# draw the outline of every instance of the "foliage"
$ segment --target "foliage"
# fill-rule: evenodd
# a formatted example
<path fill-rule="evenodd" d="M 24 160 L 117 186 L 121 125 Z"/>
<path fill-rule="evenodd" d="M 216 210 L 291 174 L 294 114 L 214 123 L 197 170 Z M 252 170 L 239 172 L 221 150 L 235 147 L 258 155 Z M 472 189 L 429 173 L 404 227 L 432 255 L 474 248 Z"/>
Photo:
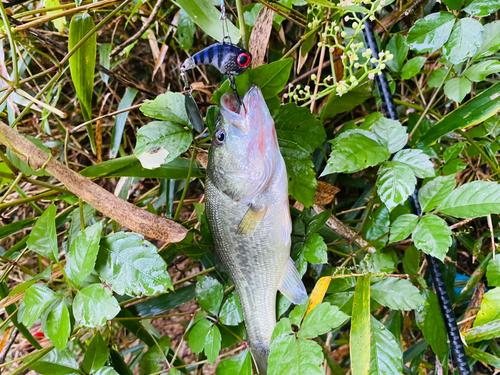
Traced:
<path fill-rule="evenodd" d="M 455 314 L 460 319 L 469 362 L 479 374 L 500 365 L 500 257 L 495 253 L 500 221 L 500 169 L 498 158 L 500 135 L 500 6 L 497 0 L 433 0 L 415 8 L 412 0 L 332 0 L 226 1 L 227 24 L 220 21 L 220 10 L 211 0 L 146 1 L 6 1 L 0 5 L 2 35 L 0 53 L 0 117 L 44 156 L 45 165 L 31 162 L 37 156 L 20 153 L 4 133 L 0 132 L 0 305 L 3 310 L 1 370 L 14 375 L 32 370 L 43 375 L 185 374 L 193 372 L 248 375 L 254 373 L 240 301 L 229 275 L 211 249 L 215 240 L 208 228 L 204 199 L 207 156 L 222 94 L 233 91 L 229 80 L 209 65 L 187 72 L 187 78 L 208 129 L 200 133 L 186 110 L 185 85 L 179 69 L 184 59 L 228 35 L 233 43 L 266 52 L 265 60 L 234 79 L 241 97 L 253 83 L 260 87 L 275 124 L 277 140 L 287 168 L 292 225 L 291 256 L 310 293 L 309 301 L 295 307 L 280 293 L 277 299 L 278 320 L 270 346 L 268 375 L 333 373 L 358 375 L 450 373 L 449 345 L 445 325 L 423 254 L 439 259 Z M 133 205 L 137 219 L 151 213 L 177 223 L 188 232 L 183 239 L 167 242 L 130 231 L 116 215 L 108 217 L 86 203 L 90 192 L 65 188 L 49 171 L 50 160 L 59 160 L 58 169 L 70 168 Z M 388 119 L 379 89 L 372 81 L 386 75 L 400 120 Z M 380 53 L 371 50 L 364 37 L 366 20 L 372 23 Z M 271 28 L 269 39 L 258 33 Z M 265 6 L 274 13 L 266 19 Z M 414 209 L 417 197 L 422 213 Z"/>

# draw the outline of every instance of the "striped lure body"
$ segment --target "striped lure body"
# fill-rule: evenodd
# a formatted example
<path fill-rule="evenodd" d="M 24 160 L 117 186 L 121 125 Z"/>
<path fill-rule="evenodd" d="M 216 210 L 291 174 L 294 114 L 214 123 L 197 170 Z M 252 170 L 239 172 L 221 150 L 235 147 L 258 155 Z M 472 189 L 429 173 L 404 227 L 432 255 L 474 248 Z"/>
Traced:
<path fill-rule="evenodd" d="M 233 75 L 233 76 L 242 74 L 249 66 L 251 61 L 251 54 L 238 46 L 230 43 L 218 43 L 208 47 L 185 60 L 182 66 L 182 70 L 188 70 L 200 65 L 211 65 L 217 68 L 222 74 Z"/>

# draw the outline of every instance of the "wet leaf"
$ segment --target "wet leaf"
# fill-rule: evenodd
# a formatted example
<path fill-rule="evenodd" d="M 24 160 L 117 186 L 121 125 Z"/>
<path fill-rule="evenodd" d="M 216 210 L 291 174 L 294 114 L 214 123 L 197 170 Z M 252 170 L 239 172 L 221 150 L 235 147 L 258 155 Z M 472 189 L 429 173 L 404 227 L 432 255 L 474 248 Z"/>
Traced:
<path fill-rule="evenodd" d="M 410 30 L 407 38 L 407 42 L 410 48 L 420 53 L 434 52 L 440 48 L 448 39 L 452 31 L 453 26 L 455 22 L 455 18 L 453 14 L 446 12 L 438 12 L 436 13 L 432 13 L 422 19 L 417 20 L 414 25 Z"/>
<path fill-rule="evenodd" d="M 371 286 L 371 297 L 382 305 L 397 310 L 412 310 L 423 304 L 424 300 L 421 296 L 417 288 L 415 287 L 407 280 L 389 277 L 382 278 Z"/>
<path fill-rule="evenodd" d="M 212 325 L 208 331 L 205 340 L 205 353 L 207 357 L 208 362 L 213 365 L 219 354 L 221 347 L 221 340 L 222 340 L 220 331 L 217 325 Z"/>
<path fill-rule="evenodd" d="M 210 329 L 211 323 L 206 319 L 201 319 L 192 327 L 190 331 L 188 340 L 189 346 L 193 352 L 193 353 L 198 354 L 202 352 L 205 346 L 205 339 Z"/>
<path fill-rule="evenodd" d="M 465 77 L 467 77 L 470 81 L 475 82 L 482 82 L 488 75 L 500 72 L 500 61 L 495 61 L 489 60 L 487 61 L 482 61 L 468 68 L 464 73 Z"/>
<path fill-rule="evenodd" d="M 77 373 L 78 365 L 72 353 L 67 350 L 61 351 L 56 350 L 58 349 L 54 349 L 34 363 L 30 365 L 30 369 L 40 374 L 45 375 L 61 375 L 72 374 Z"/>
<path fill-rule="evenodd" d="M 233 326 L 237 325 L 243 321 L 243 317 L 240 302 L 237 294 L 232 294 L 223 304 L 219 315 L 219 319 L 222 324 L 227 325 Z"/>
<path fill-rule="evenodd" d="M 246 349 L 237 355 L 232 357 L 223 359 L 217 367 L 216 371 L 216 375 L 251 375 L 251 355 L 249 350 Z"/>
<path fill-rule="evenodd" d="M 401 78 L 408 80 L 412 78 L 421 72 L 427 58 L 422 56 L 418 56 L 409 60 L 403 67 L 401 71 Z"/>
<path fill-rule="evenodd" d="M 448 197 L 455 187 L 456 183 L 454 174 L 447 176 L 439 176 L 434 179 L 430 181 L 421 188 L 418 193 L 418 198 L 424 212 L 426 212 L 441 204 L 444 199 Z"/>
<path fill-rule="evenodd" d="M 169 289 L 173 290 L 171 279 L 167 271 L 167 265 L 163 259 L 158 253 L 156 247 L 144 239 L 141 235 L 134 233 L 118 232 L 101 240 L 99 253 L 96 266 L 96 269 L 101 279 L 105 282 L 117 293 L 121 295 L 125 294 L 134 295 L 145 295 L 150 296 L 161 293 L 166 293 Z"/>
<path fill-rule="evenodd" d="M 112 319 L 119 313 L 120 308 L 116 299 L 112 295 L 110 290 L 106 288 L 101 284 L 92 284 L 78 291 L 74 299 L 73 311 L 76 321 L 87 327 L 97 327 L 105 324 L 107 320 Z"/>
<path fill-rule="evenodd" d="M 500 8 L 500 3 L 495 0 L 473 0 L 471 1 L 467 1 L 467 7 L 463 10 L 470 15 L 476 17 L 484 17 L 489 15 L 499 10 Z"/>
<path fill-rule="evenodd" d="M 469 58 L 474 56 L 478 48 L 482 43 L 482 36 L 483 26 L 476 20 L 472 18 L 462 18 L 454 25 L 449 39 L 444 46 L 443 53 L 447 60 L 454 64 L 460 64 Z M 451 13 L 450 16 L 454 17 Z"/>
<path fill-rule="evenodd" d="M 480 326 L 498 319 L 500 319 L 500 288 L 497 287 L 490 290 L 484 294 L 483 299 L 480 306 L 480 309 L 473 324 L 473 327 L 478 327 Z"/>
<path fill-rule="evenodd" d="M 371 319 L 370 340 L 370 354 L 371 358 L 370 363 L 370 375 L 400 375 L 403 371 L 403 354 L 400 346 L 393 334 L 380 322 L 372 316 Z"/>
<path fill-rule="evenodd" d="M 423 217 L 421 219 L 413 233 L 412 238 L 416 247 L 424 252 L 424 253 L 429 254 L 443 261 L 448 249 L 452 243 L 451 235 L 452 233 L 445 221 L 437 216 L 431 214 Z"/>
<path fill-rule="evenodd" d="M 168 336 L 164 336 L 158 340 L 156 345 L 148 349 L 148 350 L 141 359 L 139 363 L 139 375 L 148 375 L 156 373 L 160 373 L 163 368 L 163 363 L 170 348 L 170 339 Z"/>
<path fill-rule="evenodd" d="M 307 236 L 307 240 L 304 244 L 304 255 L 307 260 L 311 263 L 320 264 L 327 263 L 328 261 L 327 247 L 323 239 L 318 233 L 314 233 Z"/>
<path fill-rule="evenodd" d="M 472 84 L 468 78 L 455 78 L 451 79 L 445 83 L 444 87 L 444 91 L 448 98 L 460 104 L 465 97 L 465 96 L 470 93 Z"/>
<path fill-rule="evenodd" d="M 81 366 L 84 371 L 88 373 L 92 373 L 103 366 L 107 362 L 109 355 L 109 350 L 106 343 L 98 331 L 94 336 L 87 349 Z"/>
<path fill-rule="evenodd" d="M 21 303 L 19 314 L 19 319 L 29 330 L 32 326 L 38 318 L 39 319 L 43 311 L 53 302 L 56 297 L 53 291 L 45 284 L 34 284 L 27 289 Z"/>
<path fill-rule="evenodd" d="M 55 224 L 55 218 L 57 210 L 55 206 L 52 203 L 37 220 L 33 228 L 27 241 L 27 248 L 53 261 L 57 261 L 59 252 L 58 249 L 57 236 Z"/>
<path fill-rule="evenodd" d="M 500 49 L 500 21 L 494 21 L 484 25 L 483 34 L 482 44 L 478 49 L 476 54 L 475 59 L 477 59 L 493 55 L 495 53 Z"/>
<path fill-rule="evenodd" d="M 304 339 L 317 337 L 339 327 L 349 319 L 349 316 L 340 311 L 337 306 L 333 306 L 326 302 L 319 304 L 305 317 L 298 334 L 298 337 Z"/>
<path fill-rule="evenodd" d="M 479 325 L 469 330 L 465 333 L 464 338 L 468 344 L 500 337 L 500 319 L 497 319 L 485 324 Z"/>
<path fill-rule="evenodd" d="M 409 166 L 414 173 L 418 178 L 423 178 L 434 177 L 435 175 L 434 165 L 427 154 L 425 154 L 422 150 L 416 149 L 405 149 L 398 152 L 394 156 L 393 160 L 406 165 Z"/>
<path fill-rule="evenodd" d="M 119 375 L 118 371 L 117 373 L 112 367 L 105 366 L 107 367 L 102 367 L 92 374 L 95 375 Z"/>
<path fill-rule="evenodd" d="M 71 333 L 71 326 L 69 310 L 62 298 L 60 298 L 55 304 L 52 304 L 51 308 L 42 315 L 42 321 L 41 330 L 51 341 L 57 350 L 63 350 L 66 346 Z"/>
<path fill-rule="evenodd" d="M 445 162 L 446 163 L 447 163 L 451 160 L 457 157 L 461 154 L 463 150 L 466 145 L 466 142 L 459 142 L 454 144 L 447 148 L 446 149 L 443 154 L 443 158 Z"/>
<path fill-rule="evenodd" d="M 383 117 L 381 117 L 372 125 L 371 130 L 376 136 L 379 144 L 386 147 L 390 153 L 394 153 L 402 149 L 406 145 L 408 137 L 406 127 L 402 126 L 400 122 Z"/>
<path fill-rule="evenodd" d="M 385 204 L 387 208 L 391 211 L 399 204 L 404 202 L 408 199 L 409 195 L 413 193 L 416 185 L 416 177 L 412 170 L 408 165 L 395 161 L 391 161 L 389 162 L 383 162 L 379 169 L 377 181 L 378 193 L 381 199 Z"/>
<path fill-rule="evenodd" d="M 153 100 L 145 100 L 140 109 L 143 114 L 156 119 L 163 120 L 184 125 L 189 125 L 189 119 L 186 112 L 184 95 L 180 93 L 169 92 L 159 95 Z"/>
<path fill-rule="evenodd" d="M 390 238 L 389 242 L 391 243 L 400 241 L 406 239 L 413 231 L 416 227 L 418 222 L 418 216 L 411 214 L 405 214 L 398 217 L 392 224 L 390 228 Z"/>
<path fill-rule="evenodd" d="M 408 43 L 406 37 L 398 33 L 393 36 L 389 41 L 387 45 L 387 50 L 395 57 L 391 60 L 387 61 L 386 65 L 392 72 L 398 73 L 401 69 L 408 54 L 409 48 Z"/>
<path fill-rule="evenodd" d="M 206 311 L 210 313 L 215 316 L 217 316 L 223 299 L 223 286 L 215 279 L 209 276 L 205 277 L 198 276 L 198 281 L 196 285 L 196 298 L 201 307 Z"/>

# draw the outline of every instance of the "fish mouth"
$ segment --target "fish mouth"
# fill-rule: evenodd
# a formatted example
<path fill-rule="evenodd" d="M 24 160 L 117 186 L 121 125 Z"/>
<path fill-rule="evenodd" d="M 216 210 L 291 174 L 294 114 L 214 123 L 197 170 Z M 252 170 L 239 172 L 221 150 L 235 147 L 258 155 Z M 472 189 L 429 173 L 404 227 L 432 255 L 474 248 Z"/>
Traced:
<path fill-rule="evenodd" d="M 270 115 L 262 93 L 259 87 L 255 84 L 251 84 L 243 98 L 240 102 L 234 93 L 224 93 L 221 99 L 221 114 L 229 123 L 245 133 L 249 131 L 249 123 L 253 124 L 257 124 L 261 123 L 263 117 L 270 117 Z M 269 116 L 264 115 L 269 114 Z"/>

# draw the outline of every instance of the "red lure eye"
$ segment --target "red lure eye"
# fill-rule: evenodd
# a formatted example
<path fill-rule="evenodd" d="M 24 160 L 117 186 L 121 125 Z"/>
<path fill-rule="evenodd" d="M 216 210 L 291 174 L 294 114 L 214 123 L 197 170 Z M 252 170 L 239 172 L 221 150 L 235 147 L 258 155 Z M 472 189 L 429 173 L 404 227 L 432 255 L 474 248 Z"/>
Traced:
<path fill-rule="evenodd" d="M 239 66 L 243 68 L 248 66 L 250 62 L 250 57 L 247 53 L 243 52 L 237 56 L 237 57 L 236 61 Z"/>

